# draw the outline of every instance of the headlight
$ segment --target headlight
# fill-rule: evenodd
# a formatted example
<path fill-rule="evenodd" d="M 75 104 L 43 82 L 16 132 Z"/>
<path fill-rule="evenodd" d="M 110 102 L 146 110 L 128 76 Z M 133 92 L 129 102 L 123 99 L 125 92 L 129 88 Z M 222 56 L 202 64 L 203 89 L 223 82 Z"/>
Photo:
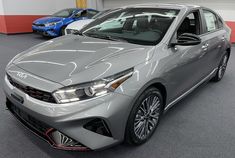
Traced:
<path fill-rule="evenodd" d="M 58 23 L 60 22 L 52 22 L 50 23 L 46 23 L 45 26 L 46 27 L 52 26 L 57 24 Z"/>
<path fill-rule="evenodd" d="M 134 69 L 132 68 L 114 75 L 103 79 L 87 83 L 76 85 L 64 88 L 54 92 L 53 95 L 57 102 L 58 103 L 62 104 L 63 103 L 67 103 L 72 102 L 89 99 L 96 97 L 103 96 L 109 93 L 114 91 L 125 81 L 132 76 Z"/>
<path fill-rule="evenodd" d="M 79 31 L 74 29 L 67 29 L 66 32 L 67 30 L 67 34 L 75 34 L 79 33 Z"/>

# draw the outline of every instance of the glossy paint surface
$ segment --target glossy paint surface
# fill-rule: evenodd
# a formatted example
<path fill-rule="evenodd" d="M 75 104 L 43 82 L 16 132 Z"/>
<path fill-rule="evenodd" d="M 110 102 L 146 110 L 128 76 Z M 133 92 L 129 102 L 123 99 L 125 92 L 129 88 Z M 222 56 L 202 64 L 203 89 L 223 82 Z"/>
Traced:
<path fill-rule="evenodd" d="M 194 46 L 180 46 L 170 47 L 169 45 L 177 27 L 182 21 L 184 16 L 192 10 L 197 9 L 202 9 L 198 6 L 189 6 L 159 5 L 156 7 L 167 8 L 177 8 L 181 10 L 178 16 L 174 21 L 163 39 L 157 46 L 148 46 L 132 44 L 123 42 L 100 39 L 83 36 L 69 35 L 45 42 L 23 52 L 14 58 L 8 65 L 6 70 L 9 75 L 20 83 L 52 93 L 56 90 L 68 86 L 75 85 L 100 79 L 110 76 L 130 68 L 134 68 L 133 76 L 128 79 L 113 92 L 101 97 L 87 100 L 64 104 L 55 104 L 43 102 L 30 97 L 11 85 L 6 76 L 5 79 L 4 89 L 7 97 L 15 104 L 32 115 L 39 120 L 46 122 L 52 127 L 62 132 L 90 148 L 94 150 L 106 147 L 121 142 L 124 138 L 126 124 L 128 117 L 136 98 L 147 88 L 155 84 L 160 84 L 165 87 L 167 94 L 165 100 L 166 106 L 174 101 L 209 76 L 213 78 L 214 72 L 227 49 L 230 48 L 229 40 L 230 34 L 225 24 L 224 28 L 214 32 L 200 35 L 202 41 L 201 44 Z M 87 130 L 83 128 L 83 124 L 94 118 L 103 118 L 107 123 L 114 137 L 107 137 Z M 25 100 L 24 104 L 20 104 L 11 97 L 11 93 L 16 93 L 21 96 Z M 208 44 L 207 49 L 203 49 L 203 44 Z M 76 124 L 71 123 L 76 121 Z"/>

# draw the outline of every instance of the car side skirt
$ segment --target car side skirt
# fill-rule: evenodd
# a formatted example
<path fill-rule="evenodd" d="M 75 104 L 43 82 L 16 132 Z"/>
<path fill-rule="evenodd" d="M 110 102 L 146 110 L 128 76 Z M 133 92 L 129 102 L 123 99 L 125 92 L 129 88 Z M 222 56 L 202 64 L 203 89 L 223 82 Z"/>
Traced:
<path fill-rule="evenodd" d="M 168 111 L 169 109 L 175 105 L 175 104 L 188 95 L 192 92 L 202 84 L 208 80 L 217 72 L 218 68 L 215 68 L 212 72 L 199 82 L 187 91 L 181 95 L 173 101 L 167 105 L 166 106 L 164 110 L 164 112 Z"/>

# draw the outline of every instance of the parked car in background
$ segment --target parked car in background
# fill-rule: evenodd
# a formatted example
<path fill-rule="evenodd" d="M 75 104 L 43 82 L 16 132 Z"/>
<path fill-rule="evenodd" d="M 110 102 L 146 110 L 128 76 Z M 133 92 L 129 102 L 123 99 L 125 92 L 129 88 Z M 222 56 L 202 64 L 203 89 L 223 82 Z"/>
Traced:
<path fill-rule="evenodd" d="M 111 11 L 113 10 L 107 9 L 109 10 L 105 10 L 98 13 L 96 15 L 90 19 L 88 19 L 76 21 L 70 24 L 66 27 L 65 32 L 66 36 L 68 34 L 75 34 L 82 29 L 82 28 L 96 19 L 101 17 L 107 14 Z"/>
<path fill-rule="evenodd" d="M 56 148 L 67 150 L 96 150 L 106 148 L 124 141 L 133 145 L 141 145 L 152 137 L 164 113 L 179 101 L 190 93 L 203 83 L 210 80 L 216 82 L 220 81 L 225 73 L 231 50 L 230 37 L 231 31 L 221 17 L 212 10 L 208 8 L 192 5 L 157 4 L 126 6 L 92 22 L 82 29 L 80 35 L 69 35 L 47 41 L 19 54 L 9 62 L 6 68 L 6 73 L 4 83 L 4 89 L 7 100 L 6 105 L 10 112 L 32 131 L 44 139 Z"/>
<path fill-rule="evenodd" d="M 58 12 L 50 16 L 41 18 L 34 21 L 32 25 L 32 28 L 33 32 L 41 34 L 44 36 L 48 36 L 55 37 L 60 36 L 65 34 L 65 28 L 72 22 L 91 18 L 99 12 L 93 9 L 85 9 L 75 8 L 71 8 L 69 9 L 65 9 Z"/>

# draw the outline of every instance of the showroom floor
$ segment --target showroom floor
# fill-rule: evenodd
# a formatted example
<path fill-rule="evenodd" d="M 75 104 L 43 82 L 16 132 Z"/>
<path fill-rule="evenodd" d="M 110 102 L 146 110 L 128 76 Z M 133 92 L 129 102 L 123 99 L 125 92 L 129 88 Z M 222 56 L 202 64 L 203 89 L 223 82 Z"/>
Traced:
<path fill-rule="evenodd" d="M 36 44 L 47 40 L 37 35 L 27 34 L 25 35 L 14 35 L 8 36 L 4 35 L 0 35 L 0 110 L 0 158 L 31 158 L 35 157 L 40 158 L 73 158 L 77 157 L 82 158 L 100 157 L 105 158 L 115 157 L 130 158 L 134 157 L 143 158 L 216 158 L 232 158 L 235 154 L 235 110 L 235 57 L 234 53 L 231 57 L 227 72 L 223 80 L 216 84 L 214 83 L 204 84 L 189 96 L 174 107 L 166 114 L 155 134 L 150 141 L 143 145 L 138 147 L 132 147 L 125 145 L 120 145 L 103 151 L 82 153 L 78 152 L 66 152 L 53 149 L 46 143 L 31 133 L 19 124 L 10 114 L 5 108 L 5 99 L 2 88 L 5 67 L 9 60 L 18 53 Z M 235 48 L 232 52 L 235 53 Z"/>

